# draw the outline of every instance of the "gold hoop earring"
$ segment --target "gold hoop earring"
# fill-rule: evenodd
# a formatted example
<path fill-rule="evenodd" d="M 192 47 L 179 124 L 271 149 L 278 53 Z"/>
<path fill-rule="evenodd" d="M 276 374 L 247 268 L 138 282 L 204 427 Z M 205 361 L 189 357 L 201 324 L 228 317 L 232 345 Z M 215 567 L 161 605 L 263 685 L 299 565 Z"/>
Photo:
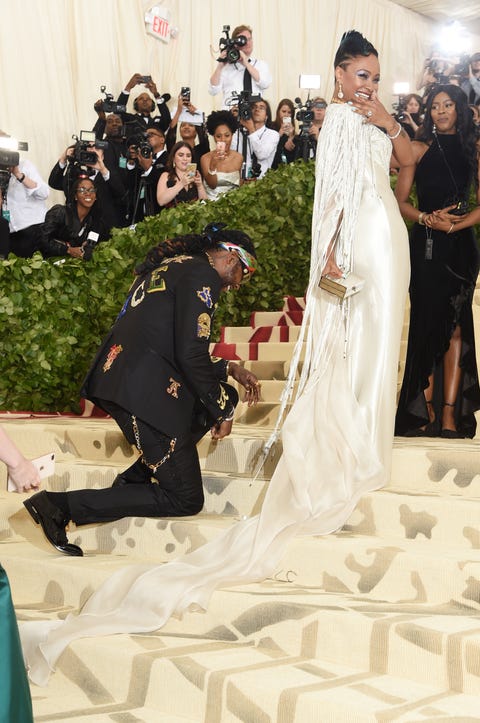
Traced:
<path fill-rule="evenodd" d="M 338 90 L 337 94 L 338 98 L 343 99 L 344 95 L 342 85 L 340 81 L 338 83 Z"/>

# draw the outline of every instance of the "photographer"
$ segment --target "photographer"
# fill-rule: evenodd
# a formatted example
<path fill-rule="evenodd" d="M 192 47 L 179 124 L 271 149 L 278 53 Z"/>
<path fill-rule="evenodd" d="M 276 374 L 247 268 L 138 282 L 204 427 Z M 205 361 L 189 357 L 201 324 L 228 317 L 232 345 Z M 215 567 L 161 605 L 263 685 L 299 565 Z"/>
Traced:
<path fill-rule="evenodd" d="M 108 229 L 125 226 L 126 220 L 127 187 L 118 167 L 107 167 L 104 157 L 104 150 L 95 147 L 95 143 L 78 141 L 74 145 L 66 148 L 51 171 L 48 181 L 50 187 L 64 192 L 66 198 L 70 198 L 70 193 L 74 183 L 80 175 L 87 175 L 92 181 L 96 190 L 97 197 L 101 204 L 105 223 Z M 85 154 L 91 154 L 92 158 L 85 162 Z"/>
<path fill-rule="evenodd" d="M 165 145 L 165 136 L 161 128 L 148 128 L 144 135 L 139 135 L 128 140 L 128 151 L 129 159 L 127 164 L 128 174 L 129 200 L 129 220 L 132 224 L 140 221 L 144 218 L 159 213 L 161 209 L 156 197 L 158 180 L 165 169 L 168 154 Z"/>
<path fill-rule="evenodd" d="M 422 111 L 423 103 L 422 98 L 417 94 L 411 93 L 404 97 L 401 97 L 397 111 L 397 112 L 394 116 L 404 129 L 410 138 L 413 140 L 418 129 L 422 123 L 423 119 Z"/>
<path fill-rule="evenodd" d="M 79 176 L 73 184 L 70 195 L 65 205 L 55 204 L 47 213 L 41 230 L 40 249 L 44 257 L 59 256 L 68 256 L 89 260 L 97 243 L 107 240 L 109 234 L 103 219 L 101 206 L 97 199 L 96 189 L 92 181 L 88 177 Z"/>
<path fill-rule="evenodd" d="M 469 104 L 477 106 L 480 102 L 480 53 L 478 52 L 470 57 L 469 66 L 469 74 L 468 79 L 464 80 L 461 86 L 462 90 L 466 93 Z"/>
<path fill-rule="evenodd" d="M 238 59 L 235 63 L 227 59 L 228 50 L 225 46 L 217 60 L 217 66 L 210 79 L 209 90 L 210 95 L 216 95 L 221 92 L 223 93 L 224 107 L 228 108 L 234 93 L 239 93 L 244 90 L 259 95 L 270 86 L 272 79 L 267 63 L 252 57 L 253 48 L 252 29 L 246 25 L 239 25 L 233 31 L 231 40 L 234 44 L 237 39 L 242 38 L 238 46 L 234 46 L 238 51 Z M 228 36 L 229 26 L 224 26 L 224 33 Z M 220 46 L 225 44 L 226 40 L 222 39 Z M 236 52 L 233 57 L 237 56 Z"/>
<path fill-rule="evenodd" d="M 166 133 L 171 121 L 171 117 L 167 102 L 171 97 L 168 93 L 160 95 L 155 84 L 150 76 L 143 76 L 139 73 L 135 73 L 125 87 L 118 97 L 117 103 L 127 105 L 130 95 L 131 90 L 138 85 L 144 85 L 149 92 L 141 92 L 135 99 L 133 103 L 133 107 L 136 112 L 134 114 L 126 112 L 121 113 L 122 119 L 127 128 L 127 135 L 132 135 L 139 132 L 143 132 L 150 127 L 157 127 Z M 152 115 L 157 110 L 159 115 Z"/>
<path fill-rule="evenodd" d="M 236 131 L 232 144 L 232 148 L 242 153 L 245 160 L 245 176 L 247 180 L 253 178 L 262 178 L 272 165 L 279 140 L 279 133 L 270 128 L 271 122 L 271 110 L 268 101 L 261 99 L 249 104 L 249 112 L 245 113 L 243 106 L 244 100 L 239 103 L 239 123 L 243 131 Z"/>
<path fill-rule="evenodd" d="M 31 161 L 27 160 L 19 160 L 18 165 L 8 167 L 8 172 L 10 176 L 2 197 L 3 216 L 9 223 L 9 232 L 10 251 L 18 256 L 26 258 L 31 257 L 37 248 L 39 235 L 40 225 L 44 220 L 46 212 L 46 200 L 49 194 L 48 187 Z M 0 131 L 0 135 L 4 137 L 10 136 Z"/>
<path fill-rule="evenodd" d="M 192 148 L 192 157 L 194 162 L 200 167 L 200 160 L 202 156 L 210 151 L 210 146 L 203 118 L 203 114 L 200 115 L 197 108 L 192 103 L 190 97 L 190 89 L 183 89 L 188 91 L 188 95 L 179 94 L 177 107 L 173 115 L 169 129 L 166 136 L 166 140 L 167 150 L 169 151 L 177 141 L 177 128 L 180 118 L 186 116 L 185 110 L 191 117 L 191 122 L 184 120 L 180 121 L 179 133 L 181 140 L 189 144 Z M 201 122 L 197 121 L 201 118 Z"/>

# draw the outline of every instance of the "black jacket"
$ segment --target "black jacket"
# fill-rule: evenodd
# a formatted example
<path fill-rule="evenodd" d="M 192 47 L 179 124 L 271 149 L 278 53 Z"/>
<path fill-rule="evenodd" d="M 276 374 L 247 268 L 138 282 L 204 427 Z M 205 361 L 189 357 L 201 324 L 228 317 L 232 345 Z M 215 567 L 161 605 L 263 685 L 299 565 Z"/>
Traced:
<path fill-rule="evenodd" d="M 87 261 L 91 256 L 94 248 L 98 242 L 105 241 L 108 237 L 108 230 L 101 216 L 94 207 L 82 222 L 79 219 L 75 208 L 71 208 L 58 204 L 49 209 L 46 214 L 44 223 L 42 225 L 40 241 L 40 250 L 44 256 L 64 256 L 67 252 L 67 244 L 74 247 L 82 246 L 85 242 L 85 253 L 84 257 Z M 90 235 L 92 231 L 98 235 L 98 240 L 94 240 Z"/>
<path fill-rule="evenodd" d="M 100 348 L 82 388 L 82 395 L 100 406 L 103 400 L 113 402 L 170 437 L 175 437 L 190 430 L 194 413 L 200 402 L 213 420 L 222 421 L 233 413 L 236 400 L 232 399 L 227 387 L 220 384 L 226 377 L 227 361 L 220 359 L 211 360 L 209 350 L 211 321 L 215 311 L 221 287 L 220 276 L 210 265 L 206 256 L 176 256 L 135 281 L 116 321 Z"/>

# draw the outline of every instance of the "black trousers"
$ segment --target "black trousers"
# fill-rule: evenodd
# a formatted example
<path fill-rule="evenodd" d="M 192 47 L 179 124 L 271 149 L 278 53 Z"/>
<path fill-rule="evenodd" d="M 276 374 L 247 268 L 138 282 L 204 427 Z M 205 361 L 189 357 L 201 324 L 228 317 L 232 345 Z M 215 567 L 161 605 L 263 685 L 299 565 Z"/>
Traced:
<path fill-rule="evenodd" d="M 140 458 L 120 475 L 128 484 L 102 489 L 90 489 L 67 492 L 70 518 L 78 525 L 116 520 L 126 516 L 155 517 L 185 516 L 197 514 L 202 510 L 204 499 L 201 472 L 196 444 L 212 426 L 214 421 L 204 413 L 194 415 L 190 432 L 176 438 L 174 451 L 154 472 Z M 154 465 L 164 458 L 170 449 L 171 438 L 142 421 L 137 419 L 138 434 L 144 459 L 150 464 Z M 113 403 L 98 401 L 99 405 L 113 417 L 130 443 L 136 444 L 131 414 Z M 53 494 L 51 500 L 56 502 Z"/>
<path fill-rule="evenodd" d="M 35 224 L 18 231 L 10 233 L 10 251 L 17 256 L 27 258 L 33 256 L 34 252 L 39 249 L 42 228 L 44 224 Z"/>

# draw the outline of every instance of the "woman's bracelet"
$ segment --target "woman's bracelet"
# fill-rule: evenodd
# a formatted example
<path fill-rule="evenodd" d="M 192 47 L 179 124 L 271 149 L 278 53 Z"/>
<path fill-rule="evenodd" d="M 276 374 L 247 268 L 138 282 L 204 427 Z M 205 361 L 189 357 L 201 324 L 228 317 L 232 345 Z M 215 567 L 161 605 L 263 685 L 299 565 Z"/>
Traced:
<path fill-rule="evenodd" d="M 420 212 L 418 218 L 418 224 L 421 225 L 425 225 L 425 220 L 426 212 Z"/>
<path fill-rule="evenodd" d="M 387 137 L 392 140 L 394 140 L 399 136 L 402 131 L 402 127 L 400 123 L 397 122 L 397 131 L 393 134 L 392 135 L 387 132 Z"/>
<path fill-rule="evenodd" d="M 450 227 L 448 231 L 447 230 L 447 234 L 450 234 L 452 231 L 455 225 L 453 222 L 452 222 Z"/>
<path fill-rule="evenodd" d="M 211 170 L 209 167 L 208 169 L 208 173 L 211 175 L 217 175 L 217 170 Z"/>

